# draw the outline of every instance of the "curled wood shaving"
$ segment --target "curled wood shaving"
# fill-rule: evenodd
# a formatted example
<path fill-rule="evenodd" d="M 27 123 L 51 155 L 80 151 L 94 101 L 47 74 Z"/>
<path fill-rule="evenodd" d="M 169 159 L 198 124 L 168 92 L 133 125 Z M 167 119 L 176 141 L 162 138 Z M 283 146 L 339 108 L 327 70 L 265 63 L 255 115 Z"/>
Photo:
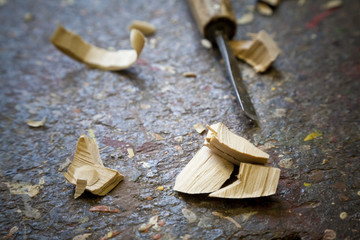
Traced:
<path fill-rule="evenodd" d="M 74 59 L 95 68 L 114 71 L 128 68 L 135 63 L 142 50 L 145 43 L 145 39 L 142 33 L 136 29 L 132 29 L 130 33 L 130 39 L 133 49 L 129 50 L 109 51 L 94 46 L 86 42 L 78 35 L 68 30 L 59 24 L 51 37 L 51 41 L 55 47 L 56 47 L 65 54 Z"/>
<path fill-rule="evenodd" d="M 198 123 L 193 126 L 196 131 L 201 134 L 201 133 L 205 131 L 205 127 L 200 123 Z"/>
<path fill-rule="evenodd" d="M 133 21 L 132 21 L 129 27 L 129 30 L 136 29 L 143 33 L 143 34 L 147 36 L 150 35 L 154 34 L 156 32 L 156 28 L 155 25 L 152 24 L 145 21 L 135 20 Z"/>

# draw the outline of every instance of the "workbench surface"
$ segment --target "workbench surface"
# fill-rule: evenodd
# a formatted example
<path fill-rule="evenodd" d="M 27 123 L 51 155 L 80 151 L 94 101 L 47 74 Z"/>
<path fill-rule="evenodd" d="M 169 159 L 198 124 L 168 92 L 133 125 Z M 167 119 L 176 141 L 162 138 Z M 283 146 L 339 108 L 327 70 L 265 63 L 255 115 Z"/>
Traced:
<path fill-rule="evenodd" d="M 113 239 L 152 239 L 161 235 L 162 239 L 273 239 L 335 239 L 360 239 L 359 91 L 360 65 L 360 1 L 343 0 L 342 7 L 329 11 L 320 7 L 327 1 L 307 1 L 301 6 L 298 1 L 283 1 L 270 18 L 254 12 L 255 20 L 248 25 L 238 26 L 236 39 L 247 39 L 246 33 L 266 30 L 275 40 L 282 52 L 271 68 L 263 74 L 258 74 L 247 64 L 239 60 L 243 76 L 261 123 L 260 129 L 250 126 L 240 109 L 218 53 L 201 45 L 201 37 L 193 21 L 185 1 L 166 0 L 152 1 L 105 1 L 95 0 L 81 1 L 9 0 L 1 1 L 0 12 L 0 134 L 0 235 L 5 237 L 13 227 L 18 227 L 13 239 L 69 239 L 85 233 L 91 233 L 90 239 L 98 239 L 113 230 L 121 233 Z M 222 121 L 234 132 L 246 138 L 270 154 L 269 165 L 281 168 L 281 176 L 276 194 L 270 197 L 237 200 L 211 199 L 205 195 L 186 195 L 173 191 L 175 177 L 203 144 L 204 137 L 193 129 L 195 123 L 210 124 Z M 75 61 L 57 50 L 48 40 L 59 22 L 96 46 L 108 49 L 130 49 L 128 24 L 136 19 L 148 21 L 157 26 L 157 33 L 150 37 L 137 63 L 127 70 L 115 72 L 97 70 Z M 72 160 L 80 134 L 95 136 L 104 165 L 117 170 L 126 178 L 106 196 L 100 197 L 87 193 L 74 201 L 74 188 L 62 175 L 67 157 Z M 138 228 L 156 214 L 166 223 L 157 230 L 152 228 L 147 233 L 139 232 Z M 238 18 L 248 11 L 247 5 L 254 5 L 254 1 L 232 1 Z M 118 213 L 98 213 L 89 211 L 91 206 L 104 205 L 120 209 Z M 39 120 L 46 116 L 45 127 L 31 128 L 25 123 L 27 119 Z M 323 135 L 305 142 L 305 136 L 317 131 Z M 197 78 L 184 78 L 183 72 L 195 72 Z M 135 158 L 128 158 L 127 148 L 134 148 Z M 225 218 L 212 213 L 221 213 Z"/>

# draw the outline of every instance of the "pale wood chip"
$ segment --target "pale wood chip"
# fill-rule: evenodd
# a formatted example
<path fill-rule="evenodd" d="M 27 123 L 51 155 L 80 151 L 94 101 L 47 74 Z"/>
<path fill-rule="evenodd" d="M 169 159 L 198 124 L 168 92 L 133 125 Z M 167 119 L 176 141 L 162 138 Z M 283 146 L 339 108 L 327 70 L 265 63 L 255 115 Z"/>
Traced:
<path fill-rule="evenodd" d="M 325 10 L 337 8 L 342 6 L 342 0 L 331 0 L 326 3 L 322 5 L 322 8 Z"/>
<path fill-rule="evenodd" d="M 103 163 L 100 157 L 99 150 L 94 140 L 84 135 L 81 135 L 78 141 L 76 152 L 72 164 L 69 166 L 68 171 L 63 174 L 67 181 L 73 184 L 78 188 L 75 192 L 75 197 L 78 197 L 80 193 L 83 189 L 83 186 L 86 180 L 85 189 L 97 195 L 103 196 L 105 195 L 116 186 L 119 182 L 123 180 L 124 176 L 117 171 L 109 168 L 104 167 Z"/>
<path fill-rule="evenodd" d="M 275 194 L 279 180 L 280 176 L 280 169 L 258 165 L 245 163 L 241 163 L 238 176 L 238 180 L 231 184 L 217 191 L 210 194 L 209 197 L 232 198 L 236 199 L 245 198 L 252 198 L 271 195 Z"/>
<path fill-rule="evenodd" d="M 275 7 L 276 6 L 278 6 L 281 0 L 261 0 L 261 2 L 263 2 Z"/>
<path fill-rule="evenodd" d="M 43 117 L 42 120 L 38 121 L 34 120 L 27 120 L 26 122 L 28 126 L 35 128 L 40 127 L 45 125 L 46 117 Z"/>
<path fill-rule="evenodd" d="M 212 48 L 212 44 L 209 40 L 205 39 L 202 39 L 201 41 L 201 45 L 206 48 L 208 49 Z"/>
<path fill-rule="evenodd" d="M 145 21 L 135 20 L 133 21 L 132 21 L 129 27 L 129 30 L 136 29 L 143 33 L 144 35 L 148 36 L 154 34 L 156 32 L 156 28 L 155 25 L 152 24 Z"/>
<path fill-rule="evenodd" d="M 209 129 L 212 130 L 207 133 L 205 145 L 209 147 L 213 152 L 231 162 L 238 165 L 242 162 L 248 162 L 252 163 L 265 164 L 269 157 L 269 155 L 256 147 L 246 139 L 239 136 L 230 131 L 223 123 L 219 122 L 219 123 L 211 125 Z"/>
<path fill-rule="evenodd" d="M 242 228 L 240 224 L 235 220 L 232 218 L 228 216 L 226 216 L 219 212 L 214 211 L 213 213 L 212 211 L 212 214 L 218 217 L 220 217 L 226 219 L 234 224 L 237 228 L 241 229 Z"/>
<path fill-rule="evenodd" d="M 254 19 L 254 14 L 252 12 L 244 14 L 241 18 L 237 19 L 236 23 L 240 25 L 243 25 L 251 23 Z"/>
<path fill-rule="evenodd" d="M 134 153 L 134 152 L 132 148 L 128 148 L 127 150 L 129 158 L 133 158 L 135 156 Z"/>
<path fill-rule="evenodd" d="M 190 72 L 184 72 L 183 75 L 185 77 L 192 78 L 196 78 L 197 74 L 196 76 L 196 73 Z"/>
<path fill-rule="evenodd" d="M 198 124 L 193 125 L 194 129 L 199 133 L 201 134 L 201 133 L 205 131 L 205 127 L 200 123 L 196 123 Z"/>
<path fill-rule="evenodd" d="M 206 193 L 212 192 L 218 190 L 222 185 L 230 176 L 232 172 L 234 167 L 231 163 L 212 153 L 211 150 L 204 146 L 199 150 L 191 160 L 180 173 L 176 178 L 174 189 L 177 191 L 191 194 Z"/>
<path fill-rule="evenodd" d="M 280 53 L 280 50 L 277 45 L 271 37 L 263 29 L 259 33 L 255 34 L 248 34 L 253 40 L 237 41 L 231 41 L 230 44 L 235 54 L 238 58 L 242 59 L 252 66 L 258 72 L 263 72 L 267 70 L 267 69 Z"/>

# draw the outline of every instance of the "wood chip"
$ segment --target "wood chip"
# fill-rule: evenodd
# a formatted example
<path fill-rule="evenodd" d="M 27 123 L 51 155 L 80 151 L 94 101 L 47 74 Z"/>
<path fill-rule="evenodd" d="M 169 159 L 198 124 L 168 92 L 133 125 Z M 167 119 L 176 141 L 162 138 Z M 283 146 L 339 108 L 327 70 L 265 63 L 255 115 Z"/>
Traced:
<path fill-rule="evenodd" d="M 262 2 L 275 7 L 276 6 L 278 6 L 280 2 L 280 0 L 259 0 Z"/>
<path fill-rule="evenodd" d="M 199 133 L 200 133 L 200 134 L 206 130 L 206 128 L 200 123 L 196 123 L 198 124 L 193 125 L 194 129 Z"/>
<path fill-rule="evenodd" d="M 81 135 L 78 141 L 77 147 L 74 159 L 67 172 L 63 174 L 67 181 L 68 181 L 76 186 L 75 197 L 80 196 L 84 187 L 84 182 L 86 182 L 85 189 L 97 195 L 103 196 L 105 195 L 116 186 L 119 182 L 123 180 L 124 176 L 117 171 L 109 168 L 104 167 L 103 163 L 100 157 L 99 150 L 94 140 L 84 135 Z"/>
<path fill-rule="evenodd" d="M 133 49 L 129 50 L 109 51 L 96 47 L 86 42 L 78 35 L 68 30 L 60 24 L 54 32 L 51 38 L 52 44 L 65 54 L 74 59 L 88 65 L 88 66 L 104 70 L 109 70 L 114 71 L 128 68 L 135 63 L 142 50 L 145 43 L 145 39 L 142 33 L 135 29 L 131 30 L 130 35 L 130 41 Z"/>
<path fill-rule="evenodd" d="M 28 12 L 24 15 L 24 21 L 26 22 L 30 22 L 34 20 L 34 15 L 32 13 Z"/>
<path fill-rule="evenodd" d="M 26 122 L 28 126 L 35 128 L 39 127 L 44 126 L 46 119 L 46 117 L 43 117 L 42 120 L 38 121 L 34 120 L 27 120 Z"/>
<path fill-rule="evenodd" d="M 206 48 L 208 49 L 212 48 L 212 45 L 210 41 L 206 39 L 202 39 L 201 41 L 201 45 Z"/>
<path fill-rule="evenodd" d="M 271 195 L 275 194 L 280 176 L 280 169 L 276 168 L 269 167 L 251 164 L 245 163 L 241 163 L 238 176 L 238 180 L 231 184 L 209 195 L 211 197 L 230 198 L 234 198 L 238 199 L 243 198 L 252 198 Z"/>
<path fill-rule="evenodd" d="M 225 159 L 237 165 L 241 162 L 264 164 L 268 161 L 269 155 L 256 147 L 247 140 L 233 133 L 223 124 L 220 122 L 209 127 L 208 125 L 209 130 L 205 141 L 205 145 L 209 147 L 213 152 Z"/>
<path fill-rule="evenodd" d="M 252 38 L 252 40 L 246 41 L 231 41 L 230 44 L 233 50 L 235 55 L 239 58 L 245 61 L 249 64 L 254 67 L 257 72 L 264 72 L 271 64 L 277 57 L 280 53 L 280 50 L 276 44 L 270 36 L 262 29 L 258 34 L 249 34 Z"/>
<path fill-rule="evenodd" d="M 85 233 L 87 234 L 83 234 L 75 236 L 72 240 L 85 240 L 91 236 L 93 234 L 89 233 Z"/>
<path fill-rule="evenodd" d="M 251 23 L 254 19 L 254 14 L 252 12 L 244 14 L 241 18 L 237 19 L 236 23 L 240 25 L 243 25 Z"/>
<path fill-rule="evenodd" d="M 191 160 L 180 173 L 177 177 L 175 183 L 174 190 L 190 194 L 209 193 L 218 190 L 222 185 L 230 176 L 232 172 L 234 167 L 231 163 L 216 155 L 212 153 L 210 149 L 205 146 L 201 148 Z"/>
<path fill-rule="evenodd" d="M 340 218 L 343 220 L 347 218 L 348 214 L 346 212 L 342 212 L 340 215 Z"/>
<path fill-rule="evenodd" d="M 228 216 L 226 216 L 219 212 L 213 211 L 215 212 L 212 212 L 213 215 L 226 219 L 234 224 L 237 228 L 241 229 L 242 228 L 240 224 L 235 220 L 232 218 Z"/>
<path fill-rule="evenodd" d="M 134 152 L 132 148 L 128 148 L 127 150 L 129 158 L 133 158 L 135 156 L 134 153 Z"/>
<path fill-rule="evenodd" d="M 331 0 L 326 3 L 327 4 L 322 5 L 322 8 L 325 10 L 337 8 L 342 6 L 342 0 Z"/>
<path fill-rule="evenodd" d="M 271 7 L 264 3 L 257 3 L 256 6 L 257 11 L 261 14 L 265 16 L 269 16 L 273 15 L 273 11 Z"/>
<path fill-rule="evenodd" d="M 197 77 L 196 73 L 190 72 L 184 72 L 183 75 L 185 77 L 192 78 L 196 78 Z"/>
<path fill-rule="evenodd" d="M 156 32 L 156 28 L 155 25 L 152 24 L 145 21 L 135 20 L 133 21 L 132 21 L 129 27 L 129 30 L 136 29 L 143 33 L 144 35 L 148 36 L 154 34 Z"/>

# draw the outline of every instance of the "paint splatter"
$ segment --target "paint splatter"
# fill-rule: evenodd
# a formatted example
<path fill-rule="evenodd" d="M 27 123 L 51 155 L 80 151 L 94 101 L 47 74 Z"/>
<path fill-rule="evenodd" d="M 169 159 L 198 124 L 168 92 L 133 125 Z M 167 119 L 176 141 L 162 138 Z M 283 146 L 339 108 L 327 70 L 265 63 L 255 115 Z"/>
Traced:
<path fill-rule="evenodd" d="M 334 9 L 329 9 L 315 16 L 307 23 L 306 27 L 310 29 L 314 28 L 323 20 L 327 17 L 335 11 L 333 10 L 337 10 L 333 8 Z"/>

